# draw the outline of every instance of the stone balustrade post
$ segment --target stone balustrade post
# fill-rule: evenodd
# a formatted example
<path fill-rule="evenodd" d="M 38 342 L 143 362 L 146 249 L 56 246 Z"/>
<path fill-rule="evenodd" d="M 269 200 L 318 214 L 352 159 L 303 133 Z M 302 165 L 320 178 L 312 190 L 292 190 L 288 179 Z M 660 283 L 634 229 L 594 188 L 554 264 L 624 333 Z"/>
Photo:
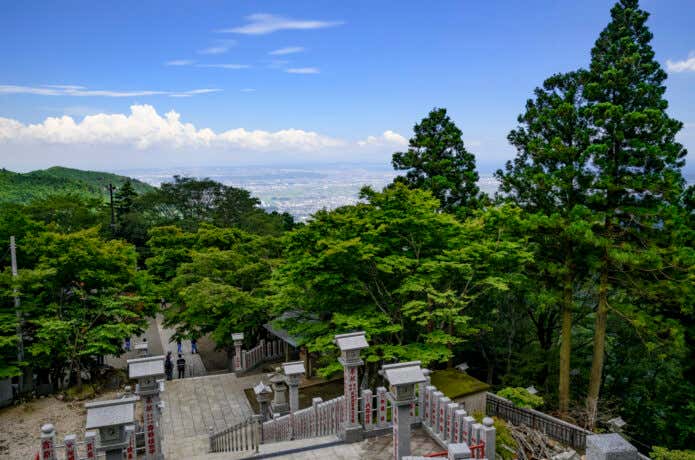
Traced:
<path fill-rule="evenodd" d="M 387 424 L 387 391 L 385 387 L 379 387 L 376 389 L 377 393 L 377 427 L 385 427 Z"/>
<path fill-rule="evenodd" d="M 445 438 L 446 442 L 453 442 L 454 424 L 455 411 L 458 410 L 459 404 L 457 403 L 448 403 L 446 411 L 446 430 L 444 438 Z"/>
<path fill-rule="evenodd" d="M 137 458 L 136 446 L 136 442 L 135 425 L 130 425 L 125 427 L 125 434 L 126 438 L 127 446 L 124 453 L 124 460 L 133 460 Z"/>
<path fill-rule="evenodd" d="M 451 402 L 450 398 L 443 396 L 439 397 L 438 406 L 437 434 L 443 439 L 444 439 L 446 435 L 446 415 L 447 405 Z"/>
<path fill-rule="evenodd" d="M 470 416 L 465 416 L 463 426 L 463 438 L 462 442 L 469 444 L 469 445 L 473 443 L 473 426 L 476 422 L 474 417 Z"/>
<path fill-rule="evenodd" d="M 364 428 L 368 430 L 372 429 L 373 423 L 373 395 L 371 390 L 367 389 L 362 390 L 362 402 L 363 424 Z"/>
<path fill-rule="evenodd" d="M 431 426 L 434 433 L 439 433 L 439 416 L 438 418 L 439 410 L 439 401 L 443 394 L 441 391 L 436 390 L 430 393 L 430 410 Z"/>
<path fill-rule="evenodd" d="M 76 439 L 76 435 L 72 434 L 64 436 L 65 460 L 77 460 Z"/>
<path fill-rule="evenodd" d="M 85 434 L 85 446 L 86 456 L 87 460 L 96 460 L 96 445 L 97 431 L 87 431 Z"/>
<path fill-rule="evenodd" d="M 489 459 L 494 459 L 496 454 L 496 429 L 494 426 L 494 420 L 489 417 L 485 417 L 482 422 L 483 427 L 480 432 L 480 435 L 485 446 L 485 457 Z"/>
<path fill-rule="evenodd" d="M 40 443 L 41 441 L 40 454 L 40 460 L 56 460 L 56 448 L 55 450 L 56 443 L 55 441 L 56 435 L 54 426 L 49 423 L 42 426 L 41 428 Z"/>
<path fill-rule="evenodd" d="M 314 397 L 312 400 L 312 407 L 311 428 L 312 436 L 318 436 L 320 428 L 319 411 L 319 406 L 322 402 L 322 398 L 318 397 Z"/>
<path fill-rule="evenodd" d="M 453 438 L 452 442 L 456 444 L 466 442 L 463 437 L 464 423 L 464 419 L 467 415 L 466 411 L 462 409 L 455 410 L 454 419 L 454 425 Z"/>
<path fill-rule="evenodd" d="M 419 421 L 423 422 L 425 421 L 426 405 L 426 388 L 430 385 L 431 377 L 430 379 L 431 370 L 424 368 L 422 372 L 426 380 L 418 384 L 418 399 L 417 416 Z"/>
<path fill-rule="evenodd" d="M 469 447 L 466 443 L 453 443 L 448 445 L 448 460 L 459 460 L 468 459 L 472 458 L 471 451 Z M 491 458 L 494 459 L 494 457 Z"/>

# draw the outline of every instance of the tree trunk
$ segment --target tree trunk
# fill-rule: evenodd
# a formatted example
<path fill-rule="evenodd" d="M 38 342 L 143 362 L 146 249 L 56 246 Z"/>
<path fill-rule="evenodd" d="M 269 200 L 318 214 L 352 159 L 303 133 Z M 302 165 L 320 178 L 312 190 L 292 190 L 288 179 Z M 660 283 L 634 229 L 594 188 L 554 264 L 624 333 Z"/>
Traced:
<path fill-rule="evenodd" d="M 452 369 L 453 367 L 453 362 L 454 358 L 453 353 L 453 345 L 454 344 L 450 343 L 447 345 L 451 355 L 447 364 L 447 369 Z M 449 320 L 448 330 L 448 334 L 453 337 L 453 320 Z"/>
<path fill-rule="evenodd" d="M 571 263 L 567 255 L 566 258 L 566 270 L 562 309 L 562 322 L 560 351 L 559 368 L 559 386 L 558 390 L 559 406 L 560 415 L 566 415 L 569 409 L 570 376 L 571 346 L 572 322 L 572 296 L 573 292 L 572 285 Z"/>
<path fill-rule="evenodd" d="M 594 346 L 592 363 L 588 393 L 587 398 L 587 425 L 588 429 L 592 430 L 596 424 L 598 400 L 602 377 L 602 370 L 604 361 L 606 329 L 608 305 L 607 297 L 608 293 L 608 264 L 606 259 L 601 270 L 600 279 L 598 305 L 598 309 L 596 314 L 594 338 L 593 342 Z"/>

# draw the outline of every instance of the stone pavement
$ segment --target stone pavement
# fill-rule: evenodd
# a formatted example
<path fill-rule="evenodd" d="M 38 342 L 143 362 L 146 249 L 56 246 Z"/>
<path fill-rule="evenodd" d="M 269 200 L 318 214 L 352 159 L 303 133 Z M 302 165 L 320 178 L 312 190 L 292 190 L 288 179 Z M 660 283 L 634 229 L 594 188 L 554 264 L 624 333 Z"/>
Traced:
<path fill-rule="evenodd" d="M 211 426 L 215 432 L 247 419 L 253 413 L 244 392 L 244 388 L 250 388 L 258 382 L 258 376 L 238 377 L 231 373 L 171 380 L 167 382 L 162 396 L 165 406 L 162 416 L 162 432 L 167 459 L 187 458 L 205 453 L 208 447 L 208 430 Z"/>
<path fill-rule="evenodd" d="M 186 369 L 185 373 L 186 377 L 195 377 L 207 375 L 207 371 L 199 354 L 192 354 L 190 340 L 182 340 L 182 346 L 183 356 L 186 361 Z M 158 329 L 158 335 L 163 348 L 163 354 L 169 351 L 172 352 L 172 358 L 175 364 L 177 357 L 177 345 L 175 341 L 170 342 L 171 338 L 175 332 L 173 329 L 168 329 L 163 326 L 163 317 L 158 313 L 156 322 Z M 174 365 L 174 377 L 178 376 L 176 367 Z"/>

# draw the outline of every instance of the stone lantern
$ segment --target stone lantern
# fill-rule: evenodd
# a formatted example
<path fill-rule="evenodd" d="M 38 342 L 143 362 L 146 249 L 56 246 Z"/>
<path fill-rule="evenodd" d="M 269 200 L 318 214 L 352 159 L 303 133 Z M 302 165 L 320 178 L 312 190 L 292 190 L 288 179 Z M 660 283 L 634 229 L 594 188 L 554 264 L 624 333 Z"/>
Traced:
<path fill-rule="evenodd" d="M 135 393 L 143 402 L 143 411 L 145 434 L 145 445 L 148 458 L 159 459 L 163 458 L 159 425 L 163 403 L 160 400 L 160 392 L 163 391 L 165 374 L 164 367 L 165 356 L 155 356 L 128 360 L 129 378 L 137 380 Z"/>
<path fill-rule="evenodd" d="M 287 386 L 284 376 L 278 372 L 275 372 L 269 379 L 273 392 L 274 397 L 271 403 L 271 413 L 283 415 L 289 412 L 289 407 L 286 394 L 287 390 Z"/>
<path fill-rule="evenodd" d="M 427 381 L 418 361 L 408 362 L 392 364 L 383 366 L 380 374 L 388 381 L 390 386 L 388 396 L 392 403 L 393 439 L 394 458 L 399 460 L 404 456 L 410 456 L 410 440 L 411 436 L 410 429 L 410 406 L 416 401 L 415 385 Z"/>
<path fill-rule="evenodd" d="M 135 402 L 139 399 L 136 397 L 130 397 L 121 399 L 95 402 L 84 404 L 87 411 L 87 416 L 86 429 L 89 430 L 95 429 L 99 431 L 99 435 L 100 441 L 96 451 L 104 452 L 106 460 L 121 460 L 123 457 L 123 452 L 128 446 L 130 440 L 126 434 L 126 426 L 134 425 L 135 419 Z"/>
<path fill-rule="evenodd" d="M 271 399 L 272 391 L 270 387 L 262 382 L 259 382 L 253 389 L 259 406 L 259 410 L 262 421 L 266 421 L 269 417 L 269 404 Z"/>
<path fill-rule="evenodd" d="M 346 408 L 343 423 L 343 437 L 345 442 L 354 442 L 362 440 L 362 430 L 358 418 L 358 401 L 359 396 L 358 391 L 358 368 L 364 364 L 360 357 L 360 351 L 368 347 L 364 331 L 351 333 L 336 335 L 334 341 L 341 351 L 341 355 L 338 359 L 344 370 L 344 394 L 346 401 Z"/>
<path fill-rule="evenodd" d="M 244 363 L 242 363 L 242 349 L 244 337 L 243 331 L 239 333 L 232 333 L 231 335 L 235 349 L 234 364 L 234 372 L 241 372 L 244 368 Z"/>

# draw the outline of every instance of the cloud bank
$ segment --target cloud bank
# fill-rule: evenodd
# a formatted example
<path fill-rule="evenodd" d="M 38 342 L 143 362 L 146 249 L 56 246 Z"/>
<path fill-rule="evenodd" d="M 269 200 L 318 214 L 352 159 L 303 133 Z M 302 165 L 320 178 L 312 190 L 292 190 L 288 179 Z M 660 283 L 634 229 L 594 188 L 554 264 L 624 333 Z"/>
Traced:
<path fill-rule="evenodd" d="M 2 167 L 46 166 L 53 164 L 68 164 L 93 165 L 96 160 L 99 165 L 111 160 L 122 167 L 138 164 L 159 165 L 174 158 L 189 164 L 205 160 L 220 162 L 225 160 L 244 161 L 250 164 L 275 161 L 314 160 L 338 161 L 344 159 L 346 154 L 369 159 L 376 153 L 391 152 L 407 143 L 404 137 L 390 130 L 378 136 L 370 136 L 364 140 L 352 141 L 301 129 L 291 128 L 274 131 L 235 128 L 217 132 L 182 121 L 180 113 L 172 111 L 160 115 L 152 105 L 132 105 L 129 113 L 88 115 L 79 121 L 70 116 L 50 117 L 39 123 L 27 124 L 8 118 L 0 118 L 0 146 Z"/>
<path fill-rule="evenodd" d="M 666 61 L 666 65 L 668 72 L 672 73 L 691 72 L 695 72 L 695 51 L 692 51 L 687 59 L 685 59 L 678 61 L 673 61 L 669 59 Z"/>

